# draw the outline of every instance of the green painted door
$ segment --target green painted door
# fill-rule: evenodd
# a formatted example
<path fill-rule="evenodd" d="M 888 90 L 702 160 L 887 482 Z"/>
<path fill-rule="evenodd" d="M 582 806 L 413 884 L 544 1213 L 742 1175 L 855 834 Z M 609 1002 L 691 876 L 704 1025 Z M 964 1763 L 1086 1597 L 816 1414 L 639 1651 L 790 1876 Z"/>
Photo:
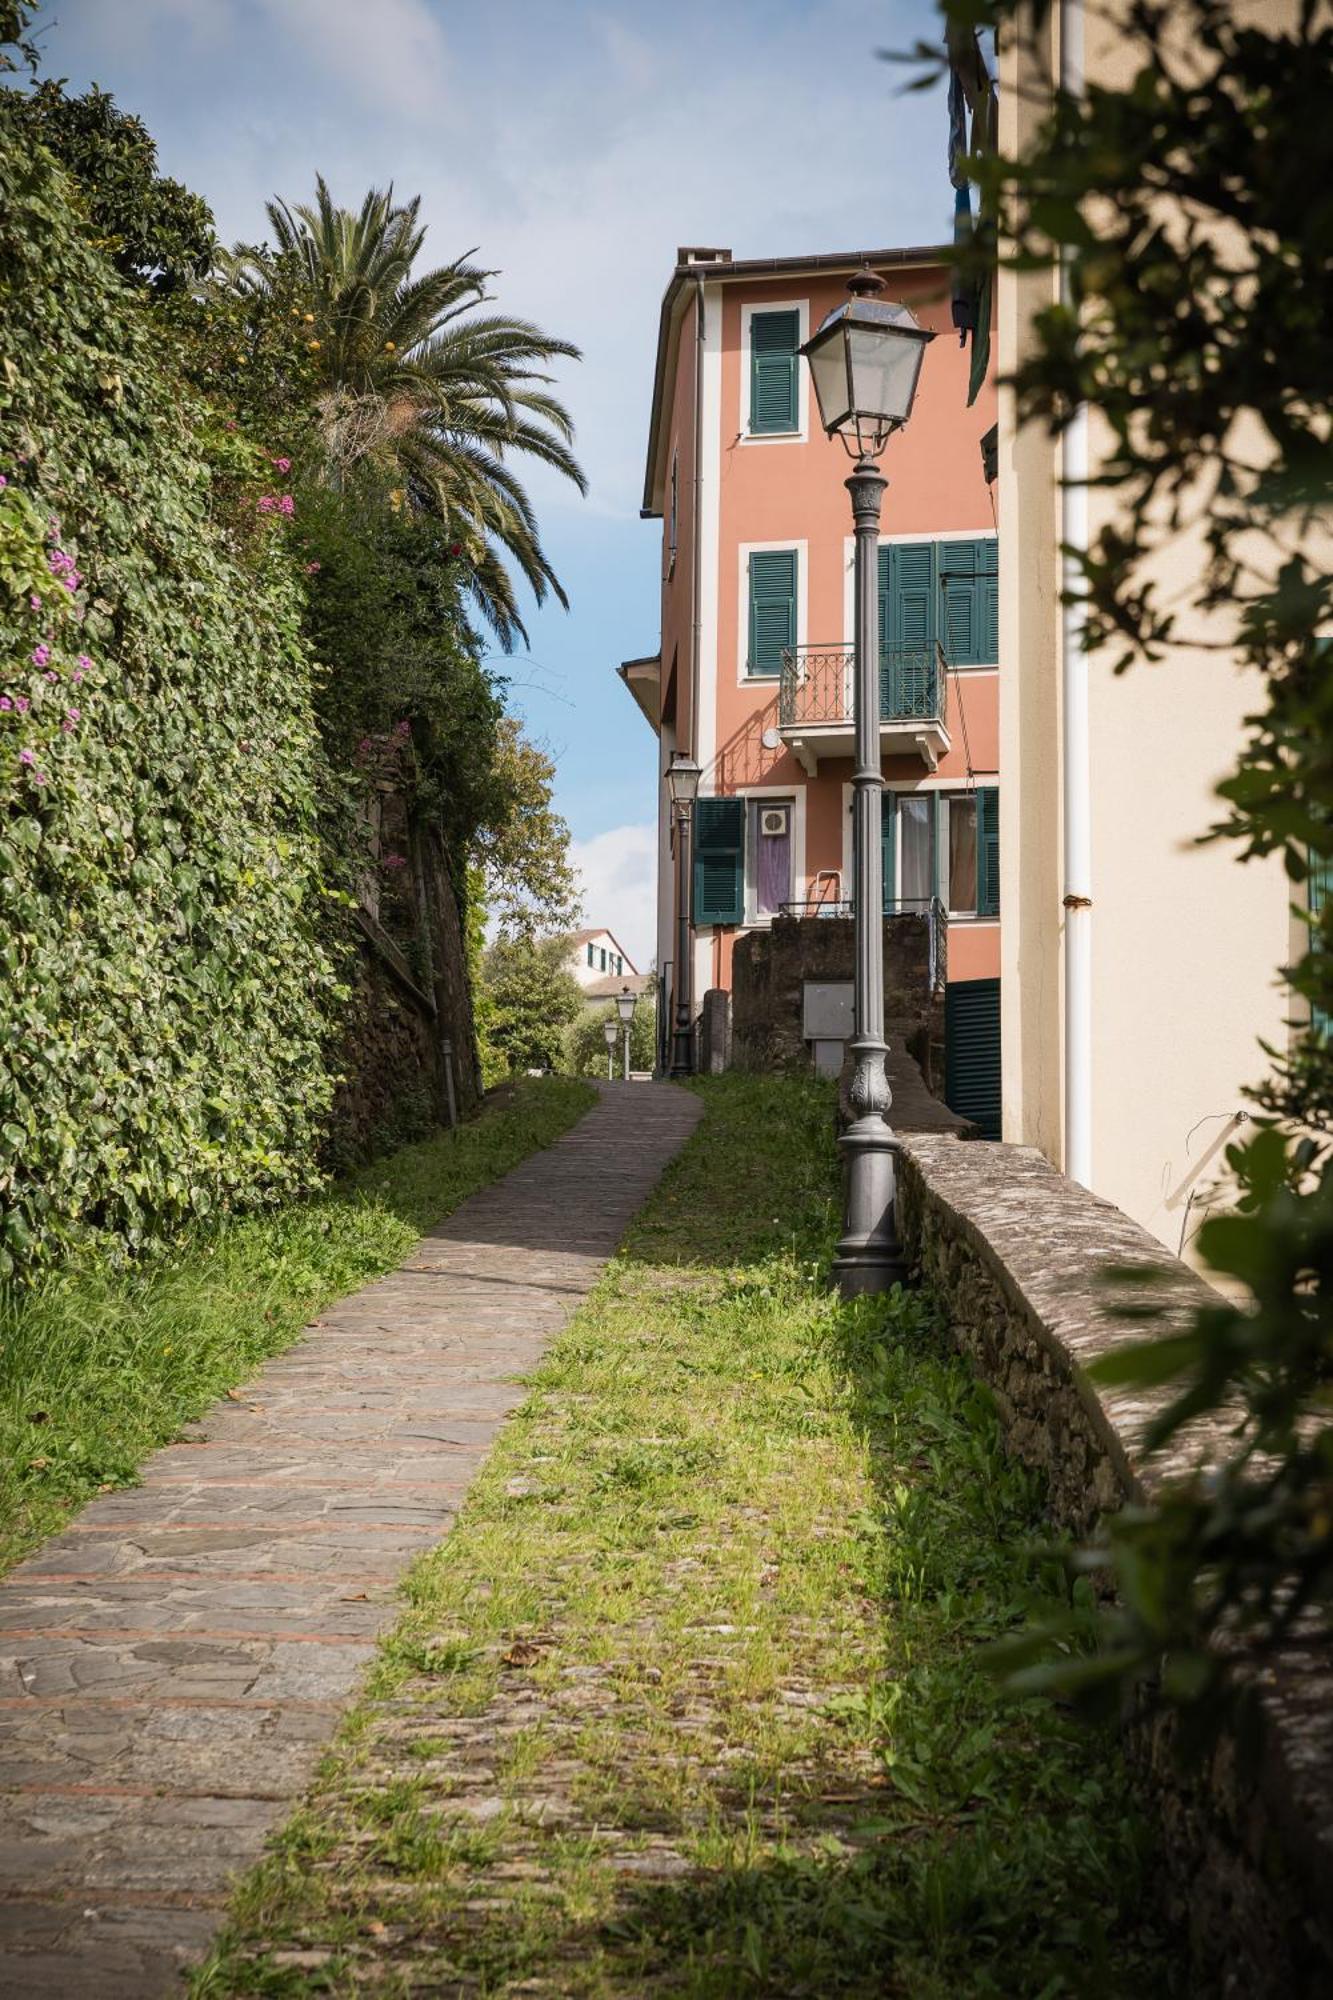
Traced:
<path fill-rule="evenodd" d="M 948 983 L 945 990 L 945 1101 L 953 1111 L 975 1122 L 983 1138 L 999 1139 L 1001 1131 L 1000 979 L 996 978 Z"/>

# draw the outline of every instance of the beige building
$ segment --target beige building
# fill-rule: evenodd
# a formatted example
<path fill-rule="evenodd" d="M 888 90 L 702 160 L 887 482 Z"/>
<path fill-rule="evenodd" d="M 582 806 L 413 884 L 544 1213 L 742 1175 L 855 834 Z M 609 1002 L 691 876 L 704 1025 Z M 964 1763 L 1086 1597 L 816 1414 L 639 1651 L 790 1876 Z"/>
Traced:
<path fill-rule="evenodd" d="M 1181 643 L 1160 663 L 1113 676 L 1109 653 L 1086 654 L 1077 617 L 1061 607 L 1061 546 L 1096 536 L 1115 500 L 1095 490 L 1062 490 L 1061 479 L 1096 475 L 1101 447 L 1096 427 L 1078 419 L 1059 445 L 1036 427 L 1016 428 L 1012 398 L 1001 392 L 998 447 L 1000 759 L 1007 781 L 1000 794 L 1003 1128 L 1006 1139 L 1035 1145 L 1059 1166 L 1129 1213 L 1175 1251 L 1187 1250 L 1246 1109 L 1245 1088 L 1265 1073 L 1261 1040 L 1284 1047 L 1291 1004 L 1278 972 L 1297 944 L 1289 888 L 1279 860 L 1241 862 L 1232 843 L 1198 844 L 1219 813 L 1215 784 L 1232 769 L 1258 688 L 1226 654 Z M 1098 40 L 1079 0 L 1067 0 L 1047 15 L 1045 59 L 1067 83 L 1128 74 L 1124 49 Z M 1056 278 L 1000 272 L 996 308 L 1001 378 L 1013 370 L 1035 311 L 1053 296 Z M 999 139 L 1003 153 L 1019 151 L 1042 106 L 1020 57 L 1002 58 Z M 1180 539 L 1159 556 L 1162 582 L 1185 593 L 1198 571 L 1198 547 Z"/>

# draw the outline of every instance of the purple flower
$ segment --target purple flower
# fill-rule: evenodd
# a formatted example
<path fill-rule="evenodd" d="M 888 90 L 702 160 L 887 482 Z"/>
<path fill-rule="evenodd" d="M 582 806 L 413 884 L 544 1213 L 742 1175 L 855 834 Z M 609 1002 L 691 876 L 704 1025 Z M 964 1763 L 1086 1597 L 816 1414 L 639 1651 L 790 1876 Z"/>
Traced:
<path fill-rule="evenodd" d="M 34 648 L 31 657 L 34 665 L 40 668 L 45 668 L 50 658 L 50 648 L 45 644 L 40 644 Z"/>
<path fill-rule="evenodd" d="M 19 759 L 20 763 L 26 766 L 32 766 L 36 763 L 35 754 L 30 748 L 23 748 L 19 754 Z"/>
<path fill-rule="evenodd" d="M 66 718 L 61 724 L 62 733 L 73 733 L 75 728 L 75 724 Z"/>
<path fill-rule="evenodd" d="M 15 698 L 14 704 L 15 710 L 19 713 L 27 713 L 30 707 L 30 700 L 25 696 L 19 696 Z"/>
<path fill-rule="evenodd" d="M 77 656 L 77 663 L 79 668 L 86 672 L 91 670 L 94 664 L 90 656 L 85 653 L 82 653 Z"/>
<path fill-rule="evenodd" d="M 66 712 L 66 720 L 72 724 L 77 723 L 81 718 L 81 710 L 77 707 L 71 707 Z"/>
<path fill-rule="evenodd" d="M 48 774 L 40 770 L 33 770 L 33 782 L 39 786 L 44 786 L 48 781 Z"/>
<path fill-rule="evenodd" d="M 268 513 L 274 510 L 277 503 L 272 496 L 263 496 L 258 501 L 258 510 L 262 513 Z"/>
<path fill-rule="evenodd" d="M 399 854 L 391 854 L 384 857 L 383 866 L 392 870 L 406 866 L 406 857 Z"/>
<path fill-rule="evenodd" d="M 8 483 L 7 477 L 0 475 L 0 490 L 3 490 L 7 487 Z"/>
<path fill-rule="evenodd" d="M 42 600 L 39 595 L 33 594 L 29 600 L 31 610 L 39 612 L 42 608 Z"/>
<path fill-rule="evenodd" d="M 8 694 L 0 696 L 0 711 L 8 712 L 13 710 L 14 706 L 14 702 Z"/>
<path fill-rule="evenodd" d="M 283 494 L 278 502 L 278 509 L 284 516 L 290 516 L 294 514 L 294 500 L 291 494 Z"/>
<path fill-rule="evenodd" d="M 44 675 L 46 681 L 53 684 L 58 683 L 61 677 L 58 671 L 53 669 L 48 669 Z"/>
<path fill-rule="evenodd" d="M 278 471 L 285 474 L 290 470 L 291 464 L 291 458 L 284 456 L 280 456 L 273 459 L 272 463 Z"/>

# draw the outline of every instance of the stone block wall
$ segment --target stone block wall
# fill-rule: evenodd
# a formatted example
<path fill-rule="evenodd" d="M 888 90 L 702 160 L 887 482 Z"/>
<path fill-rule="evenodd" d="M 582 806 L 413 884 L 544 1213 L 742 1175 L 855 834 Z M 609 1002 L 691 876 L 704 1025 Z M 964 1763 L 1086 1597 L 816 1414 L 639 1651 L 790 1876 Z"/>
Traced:
<path fill-rule="evenodd" d="M 852 981 L 854 973 L 854 924 L 850 919 L 777 917 L 769 929 L 750 932 L 736 941 L 732 963 L 732 1061 L 737 1068 L 767 1071 L 809 1066 L 809 1053 L 802 1034 L 804 982 Z M 925 916 L 913 914 L 884 918 L 885 1007 L 889 1038 L 906 1047 L 930 1085 L 942 1080 L 943 990 L 933 982 L 929 926 Z"/>
<path fill-rule="evenodd" d="M 991 1388 L 1011 1449 L 1045 1474 L 1053 1519 L 1077 1538 L 1087 1535 L 1101 1514 L 1149 1495 L 1162 1483 L 1221 1453 L 1223 1428 L 1202 1425 L 1168 1452 L 1146 1460 L 1141 1441 L 1158 1399 L 1095 1388 L 1083 1371 L 1112 1346 L 1136 1335 L 1109 1315 L 1105 1275 L 1112 1267 L 1166 1272 L 1152 1287 L 1153 1302 L 1182 1322 L 1211 1290 L 1120 1211 L 1059 1174 L 1033 1149 L 909 1133 L 903 1140 L 899 1219 L 910 1257 L 942 1306 L 953 1337 Z M 1196 1971 L 1191 2000 L 1308 2000 L 1333 1992 L 1333 1646 L 1326 1635 L 1295 1642 L 1258 1674 L 1263 1720 L 1258 1768 L 1244 1779 L 1235 1745 L 1225 1739 L 1202 1766 L 1187 1771 L 1173 1755 L 1168 1720 L 1131 1723 L 1128 1744 L 1162 1828 L 1169 1902 L 1191 1937 Z"/>

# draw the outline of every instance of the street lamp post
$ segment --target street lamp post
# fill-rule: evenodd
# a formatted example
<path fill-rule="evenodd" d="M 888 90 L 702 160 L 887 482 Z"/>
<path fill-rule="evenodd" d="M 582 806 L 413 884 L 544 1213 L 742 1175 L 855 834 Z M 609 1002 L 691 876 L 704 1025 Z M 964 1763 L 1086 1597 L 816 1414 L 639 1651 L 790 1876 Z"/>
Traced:
<path fill-rule="evenodd" d="M 614 1080 L 614 1058 L 618 1032 L 617 1021 L 613 1017 L 608 1019 L 604 1022 L 603 1033 L 607 1050 L 608 1070 L 608 1081 Z"/>
<path fill-rule="evenodd" d="M 674 750 L 665 776 L 672 810 L 677 866 L 677 948 L 670 1075 L 677 1078 L 690 1075 L 694 1071 L 691 1022 L 691 974 L 688 850 L 688 834 L 701 773 L 698 763 L 686 753 Z"/>
<path fill-rule="evenodd" d="M 623 1034 L 623 1080 L 629 1082 L 631 1073 L 631 1028 L 637 1002 L 637 997 L 627 985 L 617 997 L 615 1002 Z"/>
<path fill-rule="evenodd" d="M 883 781 L 881 768 L 877 551 L 881 503 L 887 482 L 876 467 L 890 437 L 909 418 L 926 345 L 931 338 L 906 307 L 877 300 L 883 281 L 866 269 L 849 281 L 850 302 L 831 312 L 801 351 L 807 357 L 825 431 L 840 438 L 855 464 L 845 484 L 851 496 L 855 537 L 853 856 L 855 945 L 852 1123 L 840 1139 L 845 1173 L 844 1230 L 833 1269 L 844 1297 L 885 1291 L 906 1274 L 895 1217 L 897 1144 L 887 1118 L 891 1103 L 884 1033 L 883 907 L 881 824 Z"/>

